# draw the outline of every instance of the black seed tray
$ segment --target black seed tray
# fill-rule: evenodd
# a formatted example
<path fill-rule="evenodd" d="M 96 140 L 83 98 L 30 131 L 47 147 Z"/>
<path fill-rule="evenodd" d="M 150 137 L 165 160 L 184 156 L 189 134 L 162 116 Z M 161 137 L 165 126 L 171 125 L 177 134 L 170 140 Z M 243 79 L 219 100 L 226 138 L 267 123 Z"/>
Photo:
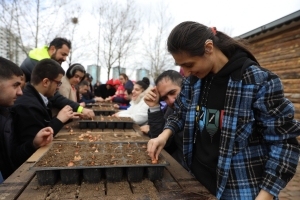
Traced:
<path fill-rule="evenodd" d="M 54 143 L 30 169 L 36 171 L 38 181 L 39 185 L 54 185 L 59 178 L 63 184 L 79 184 L 82 178 L 87 182 L 94 183 L 99 183 L 103 177 L 109 182 L 117 182 L 122 180 L 125 175 L 130 182 L 139 182 L 145 177 L 152 181 L 157 180 L 162 180 L 165 166 L 170 165 L 162 155 L 159 155 L 158 164 L 152 164 L 150 159 L 145 151 L 144 146 L 147 144 L 142 142 L 126 143 L 119 142 L 107 143 L 96 142 L 92 143 L 79 142 L 67 142 L 59 143 Z M 74 165 L 70 167 L 61 165 L 61 160 L 68 160 L 72 161 Z M 79 155 L 82 159 L 78 161 L 74 161 L 76 155 Z M 89 164 L 90 160 L 95 160 L 90 163 Z M 70 151 L 63 151 L 67 149 Z M 132 158 L 136 155 L 135 159 Z"/>
<path fill-rule="evenodd" d="M 90 104 L 86 104 L 87 109 L 88 108 L 99 107 L 99 104 L 95 103 L 88 103 Z"/>
<path fill-rule="evenodd" d="M 115 114 L 115 110 L 94 110 L 95 115 L 98 116 L 102 115 L 107 116 Z"/>
<path fill-rule="evenodd" d="M 95 119 L 92 120 L 88 119 L 82 119 L 78 121 L 79 123 L 79 128 L 83 129 L 87 128 L 92 129 L 97 129 L 95 128 L 104 129 L 106 128 L 111 129 L 116 129 L 114 128 L 121 129 L 132 129 L 134 123 L 132 119 L 128 117 L 114 117 L 100 116 L 96 116 Z"/>

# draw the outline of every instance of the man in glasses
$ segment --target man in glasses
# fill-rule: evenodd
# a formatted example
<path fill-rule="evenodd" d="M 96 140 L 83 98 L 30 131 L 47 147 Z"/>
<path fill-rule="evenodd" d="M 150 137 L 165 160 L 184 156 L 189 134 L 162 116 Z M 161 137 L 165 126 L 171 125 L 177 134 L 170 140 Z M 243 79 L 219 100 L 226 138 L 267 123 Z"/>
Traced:
<path fill-rule="evenodd" d="M 30 51 L 28 56 L 23 62 L 20 67 L 24 71 L 27 81 L 30 82 L 31 78 L 31 74 L 33 69 L 36 65 L 38 61 L 45 59 L 51 59 L 55 61 L 60 65 L 66 60 L 71 48 L 71 43 L 68 39 L 58 37 L 54 39 L 54 40 L 50 42 L 49 46 L 44 46 L 41 48 L 37 48 Z M 63 108 L 66 104 L 73 108 L 73 111 L 81 113 L 86 116 L 92 118 L 95 116 L 94 112 L 90 109 L 84 108 L 78 104 L 78 103 L 68 99 L 60 94 L 59 92 L 56 92 L 54 96 L 48 100 L 52 103 L 53 107 L 59 110 Z"/>
<path fill-rule="evenodd" d="M 49 98 L 53 97 L 61 84 L 61 80 L 65 73 L 62 67 L 56 62 L 52 59 L 44 59 L 39 61 L 33 70 L 30 83 L 27 83 L 23 91 L 23 95 L 17 98 L 15 105 L 11 108 L 14 113 L 14 126 L 17 137 L 17 144 L 21 144 L 34 138 L 36 133 L 41 129 L 47 126 L 51 127 L 53 130 L 53 134 L 56 135 L 59 131 L 69 119 L 75 118 L 75 114 L 72 108 L 68 105 L 64 106 L 64 108 L 59 111 L 56 117 L 52 118 L 51 105 Z M 27 158 L 18 160 L 17 165 L 21 165 Z"/>

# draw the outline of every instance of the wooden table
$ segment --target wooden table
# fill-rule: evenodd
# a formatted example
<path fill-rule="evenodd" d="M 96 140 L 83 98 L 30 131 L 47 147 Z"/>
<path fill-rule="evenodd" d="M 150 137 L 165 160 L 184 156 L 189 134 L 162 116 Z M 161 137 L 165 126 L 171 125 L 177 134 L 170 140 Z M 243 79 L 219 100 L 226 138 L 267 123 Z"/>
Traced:
<path fill-rule="evenodd" d="M 165 167 L 164 172 L 164 176 L 162 180 L 152 182 L 145 178 L 142 182 L 135 183 L 129 182 L 125 179 L 120 182 L 109 183 L 104 180 L 96 184 L 90 184 L 83 182 L 79 185 L 64 185 L 59 182 L 54 185 L 40 186 L 38 184 L 35 172 L 29 169 L 38 158 L 49 148 L 45 147 L 39 149 L 28 161 L 24 163 L 8 178 L 0 186 L 0 200 L 22 199 L 26 200 L 55 199 L 121 199 L 119 200 L 125 199 L 167 199 L 217 199 L 212 195 L 194 178 L 175 160 L 164 150 L 160 153 L 166 158 L 170 165 Z M 147 141 L 150 139 L 141 133 L 138 125 L 134 125 L 132 130 L 113 130 L 106 129 L 96 132 L 101 132 L 103 135 L 123 132 L 130 135 L 137 136 L 139 141 Z M 58 134 L 56 138 L 57 141 L 64 141 L 64 135 L 67 135 L 69 130 L 63 128 Z M 70 124 L 75 134 L 78 129 L 77 129 L 74 121 Z M 118 141 L 118 137 L 116 137 L 116 141 Z"/>

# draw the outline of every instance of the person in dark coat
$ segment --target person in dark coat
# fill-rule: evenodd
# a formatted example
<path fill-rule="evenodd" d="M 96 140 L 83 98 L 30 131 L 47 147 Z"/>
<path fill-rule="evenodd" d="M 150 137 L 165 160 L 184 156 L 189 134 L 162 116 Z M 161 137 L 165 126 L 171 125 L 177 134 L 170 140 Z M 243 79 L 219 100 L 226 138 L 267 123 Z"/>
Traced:
<path fill-rule="evenodd" d="M 149 107 L 148 114 L 148 124 L 149 128 L 148 136 L 151 138 L 155 138 L 162 132 L 168 117 L 170 115 L 174 112 L 174 102 L 177 96 L 181 90 L 181 86 L 183 78 L 179 72 L 172 70 L 167 70 L 158 76 L 155 82 L 156 87 L 150 90 L 146 95 L 144 100 Z M 183 130 L 173 135 L 174 136 L 169 139 L 165 148 L 169 154 L 171 154 L 173 158 L 177 160 L 182 166 L 186 168 L 185 163 L 183 159 L 183 153 L 182 149 L 183 145 Z M 167 106 L 161 109 L 160 101 L 166 102 Z M 141 131 L 147 130 L 146 127 L 142 126 Z M 156 97 L 153 95 L 156 94 Z"/>
<path fill-rule="evenodd" d="M 64 38 L 60 38 L 59 37 L 51 41 L 49 46 L 44 46 L 41 48 L 37 48 L 30 51 L 28 56 L 23 62 L 20 67 L 23 71 L 26 77 L 26 81 L 30 83 L 31 75 L 32 71 L 38 61 L 48 58 L 49 59 L 50 58 L 54 60 L 61 65 L 66 59 L 69 54 L 71 47 L 71 42 L 68 40 Z M 53 97 L 48 100 L 52 102 L 53 108 L 60 110 L 66 105 L 68 105 L 72 107 L 74 112 L 78 112 L 81 113 L 86 116 L 91 118 L 95 116 L 94 112 L 90 109 L 84 108 L 81 106 L 76 102 L 70 100 L 63 96 L 58 92 L 57 91 Z"/>
<path fill-rule="evenodd" d="M 8 177 L 17 169 L 17 165 L 14 164 L 16 160 L 19 160 L 29 156 L 28 152 L 34 151 L 40 147 L 45 145 L 52 141 L 53 137 L 53 132 L 52 128 L 48 127 L 37 130 L 36 135 L 33 139 L 17 145 L 15 141 L 16 137 L 15 131 L 12 125 L 13 121 L 12 113 L 9 108 L 13 105 L 18 96 L 22 96 L 21 83 L 21 77 L 23 73 L 19 67 L 15 64 L 8 60 L 4 58 L 0 57 L 0 184 Z"/>
<path fill-rule="evenodd" d="M 27 83 L 23 91 L 23 96 L 21 96 L 16 100 L 15 104 L 12 108 L 14 115 L 13 121 L 17 137 L 17 144 L 21 144 L 31 140 L 35 137 L 37 131 L 47 126 L 51 127 L 53 129 L 53 133 L 55 136 L 58 132 L 68 120 L 73 118 L 75 114 L 70 106 L 66 105 L 63 109 L 58 112 L 57 116 L 52 118 L 51 103 L 48 98 L 53 97 L 55 93 L 59 88 L 61 84 L 61 79 L 65 73 L 61 66 L 58 63 L 51 59 L 45 59 L 39 62 L 33 70 L 30 83 Z M 19 165 L 23 163 L 27 158 L 20 160 L 15 164 Z M 35 152 L 32 151 L 27 154 L 31 154 Z M 23 120 L 25 119 L 31 119 L 29 120 Z"/>
<path fill-rule="evenodd" d="M 88 91 L 84 94 L 83 93 L 83 97 L 87 100 L 90 100 L 94 98 L 95 96 L 93 92 L 94 92 L 94 90 L 92 84 L 93 77 L 88 73 L 86 73 L 85 76 L 84 80 L 88 82 L 89 83 L 89 87 Z"/>
<path fill-rule="evenodd" d="M 106 84 L 101 84 L 101 85 L 94 88 L 95 96 L 100 97 L 102 98 L 102 102 L 103 101 L 107 98 L 115 95 L 116 89 L 114 88 L 113 79 L 111 79 L 107 81 Z"/>

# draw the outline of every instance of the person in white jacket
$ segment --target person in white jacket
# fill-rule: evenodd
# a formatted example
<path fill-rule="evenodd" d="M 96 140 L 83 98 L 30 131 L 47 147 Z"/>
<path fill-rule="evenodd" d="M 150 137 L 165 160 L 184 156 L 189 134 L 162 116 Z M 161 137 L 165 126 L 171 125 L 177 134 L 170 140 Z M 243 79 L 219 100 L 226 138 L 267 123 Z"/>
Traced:
<path fill-rule="evenodd" d="M 137 81 L 134 85 L 132 93 L 132 99 L 130 103 L 131 105 L 127 110 L 121 111 L 115 114 L 115 116 L 122 117 L 129 117 L 133 119 L 135 123 L 141 126 L 147 124 L 148 118 L 148 112 L 147 112 L 149 107 L 144 101 L 144 97 L 145 95 L 151 87 L 149 87 L 150 83 L 149 79 L 145 77 L 141 81 Z"/>

